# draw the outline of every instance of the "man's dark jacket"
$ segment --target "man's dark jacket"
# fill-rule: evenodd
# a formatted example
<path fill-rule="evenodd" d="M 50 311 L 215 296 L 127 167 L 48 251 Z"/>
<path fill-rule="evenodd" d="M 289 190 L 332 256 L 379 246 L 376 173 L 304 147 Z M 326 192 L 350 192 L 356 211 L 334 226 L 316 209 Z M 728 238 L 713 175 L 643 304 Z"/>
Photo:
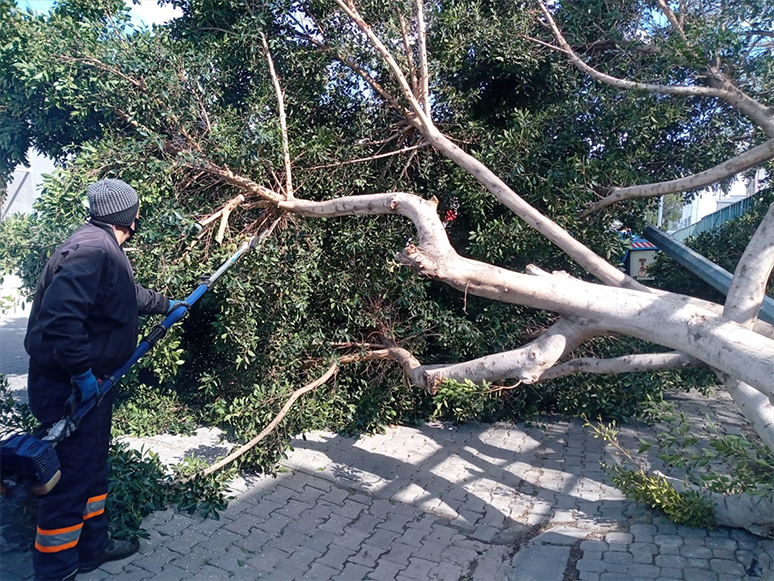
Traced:
<path fill-rule="evenodd" d="M 78 230 L 53 253 L 39 279 L 24 343 L 26 351 L 30 356 L 30 369 L 53 378 L 69 379 L 71 375 L 80 374 L 91 368 L 97 377 L 107 375 L 130 357 L 137 345 L 138 333 L 138 314 L 162 314 L 169 309 L 169 300 L 159 293 L 146 289 L 135 283 L 132 268 L 124 252 L 119 245 L 111 226 L 93 220 Z"/>

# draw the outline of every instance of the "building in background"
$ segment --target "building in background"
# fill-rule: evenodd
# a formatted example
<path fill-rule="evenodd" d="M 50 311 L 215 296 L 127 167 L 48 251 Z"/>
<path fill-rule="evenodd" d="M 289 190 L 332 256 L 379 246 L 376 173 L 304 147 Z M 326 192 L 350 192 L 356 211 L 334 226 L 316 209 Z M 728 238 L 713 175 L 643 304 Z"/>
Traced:
<path fill-rule="evenodd" d="M 8 184 L 6 197 L 0 210 L 0 221 L 14 213 L 28 214 L 32 212 L 34 200 L 39 196 L 44 174 L 51 174 L 55 168 L 53 160 L 43 156 L 33 149 L 28 153 L 29 167 L 19 166 L 14 171 Z"/>
<path fill-rule="evenodd" d="M 710 214 L 723 209 L 753 195 L 761 188 L 761 184 L 766 176 L 765 169 L 759 169 L 748 182 L 737 180 L 728 194 L 706 190 L 695 195 L 692 201 L 684 205 L 682 215 L 677 224 L 670 224 L 670 231 L 680 230 L 695 224 Z"/>

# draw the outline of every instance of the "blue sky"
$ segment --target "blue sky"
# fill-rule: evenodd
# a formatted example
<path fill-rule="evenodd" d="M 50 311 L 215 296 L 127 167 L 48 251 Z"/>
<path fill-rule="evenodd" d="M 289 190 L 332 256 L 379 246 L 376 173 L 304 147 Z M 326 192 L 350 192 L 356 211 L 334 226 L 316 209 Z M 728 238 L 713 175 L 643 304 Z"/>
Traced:
<path fill-rule="evenodd" d="M 135 24 L 144 24 L 148 26 L 155 23 L 161 24 L 170 20 L 180 15 L 180 11 L 169 6 L 160 7 L 155 0 L 143 0 L 138 4 L 133 4 L 130 0 L 126 0 L 126 4 L 130 7 L 130 14 Z M 16 0 L 18 6 L 23 9 L 28 8 L 40 13 L 45 13 L 49 11 L 54 4 L 54 0 Z"/>

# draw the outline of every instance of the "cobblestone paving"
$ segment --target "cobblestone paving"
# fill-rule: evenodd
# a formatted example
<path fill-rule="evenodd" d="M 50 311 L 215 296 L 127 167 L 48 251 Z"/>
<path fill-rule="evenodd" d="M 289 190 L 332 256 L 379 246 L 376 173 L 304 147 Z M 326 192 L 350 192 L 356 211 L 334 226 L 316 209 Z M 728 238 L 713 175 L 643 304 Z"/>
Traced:
<path fill-rule="evenodd" d="M 140 553 L 127 560 L 108 564 L 77 579 L 84 581 L 258 580 L 495 581 L 774 581 L 774 543 L 743 531 L 726 529 L 707 531 L 677 526 L 647 509 L 626 500 L 601 469 L 599 461 L 616 462 L 607 449 L 577 421 L 549 420 L 543 427 L 468 424 L 456 427 L 441 424 L 388 429 L 384 435 L 352 438 L 317 432 L 295 440 L 284 471 L 276 476 L 235 482 L 235 498 L 219 520 L 204 520 L 169 510 L 148 516 L 143 524 L 150 538 L 141 542 Z M 0 581 L 32 579 L 29 537 L 22 528 L 32 524 L 17 498 L 0 501 Z M 16 313 L 0 320 L 0 373 L 10 374 L 14 387 L 24 388 L 26 360 L 20 345 L 26 314 Z M 707 412 L 731 434 L 743 430 L 743 422 L 722 392 L 711 399 L 684 395 L 676 396 L 683 410 L 700 422 Z M 621 442 L 636 449 L 637 437 L 652 437 L 653 431 L 635 424 L 621 430 Z M 160 437 L 148 442 L 164 459 L 179 454 L 176 439 Z M 220 453 L 216 441 L 197 449 Z"/>
<path fill-rule="evenodd" d="M 296 440 L 284 471 L 277 476 L 238 482 L 236 498 L 218 520 L 203 520 L 169 510 L 149 516 L 143 524 L 151 538 L 142 542 L 140 553 L 125 561 L 111 563 L 78 578 L 87 581 L 120 580 L 271 580 L 484 581 L 627 581 L 681 579 L 688 581 L 774 580 L 774 543 L 737 530 L 705 531 L 676 526 L 647 509 L 626 500 L 608 482 L 598 463 L 608 451 L 577 422 L 554 421 L 539 429 L 520 426 L 466 424 L 457 428 L 435 423 L 418 428 L 394 428 L 381 435 L 354 439 L 318 432 Z M 30 579 L 30 553 L 5 544 L 0 568 L 2 580 Z"/>

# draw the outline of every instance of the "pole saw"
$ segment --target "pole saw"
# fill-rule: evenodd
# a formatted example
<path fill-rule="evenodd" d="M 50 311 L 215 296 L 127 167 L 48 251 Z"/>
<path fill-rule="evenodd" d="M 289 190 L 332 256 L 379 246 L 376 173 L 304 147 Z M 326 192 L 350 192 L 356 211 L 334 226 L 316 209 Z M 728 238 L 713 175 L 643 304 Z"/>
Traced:
<path fill-rule="evenodd" d="M 99 403 L 106 393 L 160 340 L 164 337 L 169 329 L 180 320 L 192 306 L 212 285 L 218 278 L 242 256 L 260 245 L 273 228 L 269 228 L 244 243 L 211 275 L 203 277 L 201 283 L 185 300 L 175 304 L 171 313 L 161 322 L 155 325 L 151 330 L 140 342 L 132 355 L 125 363 L 99 382 L 99 392 L 97 397 L 81 402 L 74 392 L 68 399 L 65 405 L 65 416 L 49 429 L 47 435 L 40 439 L 28 434 L 14 434 L 0 444 L 0 477 L 13 476 L 21 479 L 29 491 L 36 495 L 45 495 L 55 486 L 61 476 L 59 460 L 54 449 L 55 445 L 73 433 L 78 427 L 82 418 Z"/>

